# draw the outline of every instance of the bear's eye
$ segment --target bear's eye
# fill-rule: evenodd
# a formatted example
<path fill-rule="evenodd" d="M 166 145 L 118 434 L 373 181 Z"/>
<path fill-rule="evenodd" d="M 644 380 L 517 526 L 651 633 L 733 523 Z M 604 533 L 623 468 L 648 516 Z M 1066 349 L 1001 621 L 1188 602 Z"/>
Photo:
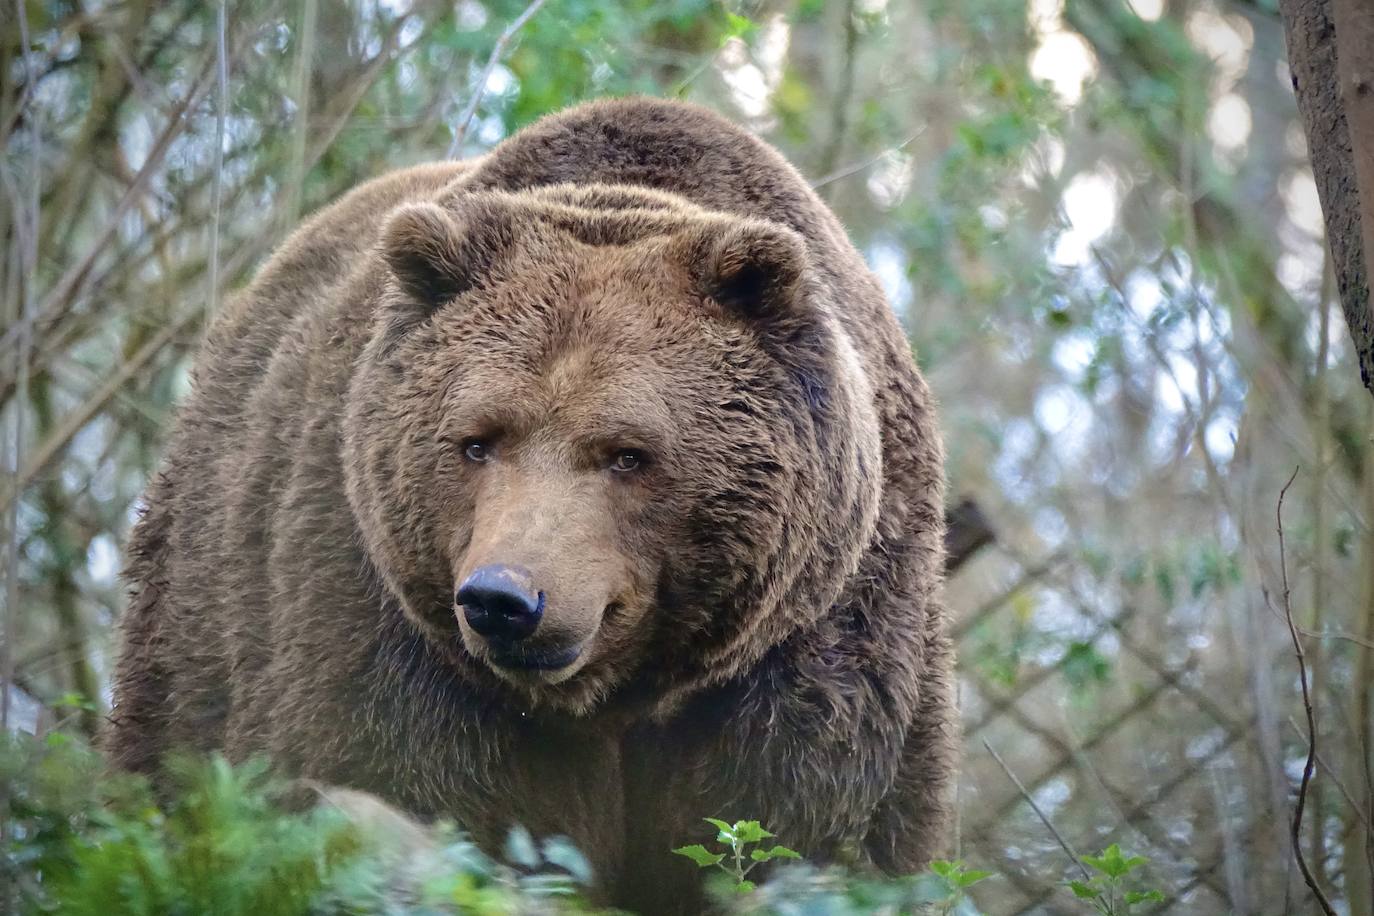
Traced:
<path fill-rule="evenodd" d="M 488 461 L 490 457 L 490 451 L 487 445 L 483 442 L 479 440 L 469 440 L 464 446 L 463 450 L 465 458 L 470 461 L 476 463 L 482 463 Z"/>
<path fill-rule="evenodd" d="M 609 466 L 612 471 L 618 473 L 628 473 L 639 469 L 644 463 L 644 456 L 640 451 L 632 449 L 621 449 L 614 453 Z"/>

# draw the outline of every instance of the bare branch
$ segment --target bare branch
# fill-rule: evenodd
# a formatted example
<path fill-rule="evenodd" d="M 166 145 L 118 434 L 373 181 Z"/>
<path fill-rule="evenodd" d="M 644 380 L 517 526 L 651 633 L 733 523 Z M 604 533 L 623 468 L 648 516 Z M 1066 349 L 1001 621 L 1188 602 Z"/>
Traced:
<path fill-rule="evenodd" d="M 1371 820 L 1370 813 L 1365 811 L 1328 762 L 1319 754 L 1314 754 L 1316 763 L 1326 774 L 1351 807 L 1357 820 L 1368 830 L 1374 830 L 1374 820 Z M 1305 737 L 1305 733 L 1295 719 L 1289 717 L 1288 722 L 1299 735 Z"/>
<path fill-rule="evenodd" d="M 1079 855 L 1059 832 L 1018 778 L 986 739 L 981 742 L 1031 807 L 1034 812 L 1081 873 L 1085 881 L 1090 881 L 1092 877 Z"/>
<path fill-rule="evenodd" d="M 11 505 L 16 504 L 21 491 L 47 468 L 79 431 L 99 413 L 127 382 L 133 378 L 158 355 L 161 349 L 202 314 L 199 310 L 188 310 L 185 314 L 144 343 L 134 355 L 120 366 L 91 397 L 78 408 L 66 416 L 56 430 L 45 439 L 26 463 L 4 499 Z"/>
<path fill-rule="evenodd" d="M 299 219 L 306 172 L 306 153 L 311 107 L 311 86 L 318 13 L 318 0 L 305 0 L 302 7 L 294 81 L 295 123 L 292 136 L 290 166 L 286 188 L 287 200 L 278 215 L 284 228 L 288 231 Z"/>
<path fill-rule="evenodd" d="M 219 300 L 220 233 L 223 192 L 224 141 L 227 116 L 227 82 L 228 78 L 227 31 L 227 0 L 220 0 L 217 10 L 216 63 L 216 124 L 212 184 L 212 216 L 210 224 L 210 244 L 207 305 L 211 316 L 217 313 Z"/>
<path fill-rule="evenodd" d="M 23 325 L 31 312 L 40 218 L 41 156 L 41 133 L 38 114 L 36 109 L 29 114 L 30 152 L 27 201 L 22 200 L 20 184 L 5 173 L 5 188 L 14 208 L 15 250 L 11 263 L 17 274 L 17 325 Z M 7 733 L 9 728 L 10 685 L 13 680 L 18 613 L 19 545 L 20 541 L 18 499 L 9 506 L 6 569 L 6 595 L 0 656 L 0 733 Z M 17 486 L 21 473 L 25 427 L 24 414 L 28 405 L 28 381 L 31 332 L 24 330 L 19 333 L 16 359 L 17 397 L 11 402 L 11 415 L 9 472 L 12 484 Z M 25 0 L 15 0 L 23 52 L 26 90 L 36 78 Z M 26 91 L 21 104 L 27 105 L 33 97 Z"/>
<path fill-rule="evenodd" d="M 815 190 L 855 174 L 866 170 L 879 162 L 886 157 L 904 149 L 925 133 L 926 128 L 923 126 L 910 135 L 900 143 L 864 160 L 840 168 L 812 182 L 810 187 Z"/>
<path fill-rule="evenodd" d="M 499 37 L 483 69 L 476 80 L 468 104 L 461 114 L 446 156 L 450 159 L 457 157 L 477 108 L 485 92 L 485 88 L 490 76 L 503 55 L 507 45 L 515 35 L 540 9 L 547 0 L 533 0 L 517 18 L 511 22 Z"/>
<path fill-rule="evenodd" d="M 1335 916 L 1335 912 L 1309 867 L 1302 849 L 1301 836 L 1302 820 L 1309 787 L 1316 764 L 1317 738 L 1314 709 L 1310 694 L 1306 660 L 1300 634 L 1294 624 L 1286 559 L 1282 513 L 1284 499 L 1300 470 L 1296 468 L 1280 492 L 1276 510 L 1277 532 L 1278 536 L 1283 610 L 1298 662 L 1300 681 L 1308 734 L 1308 753 L 1297 796 L 1290 832 L 1293 853 L 1305 881 L 1325 914 Z M 1322 829 L 1319 823 L 1314 829 Z"/>
<path fill-rule="evenodd" d="M 844 20 L 844 39 L 842 65 L 831 111 L 830 136 L 820 158 L 818 170 L 825 174 L 834 172 L 848 134 L 849 113 L 852 107 L 856 76 L 858 33 L 857 12 L 854 0 L 847 0 L 842 13 Z"/>
<path fill-rule="evenodd" d="M 546 0 L 533 0 L 506 28 L 497 40 L 492 52 L 473 86 L 473 93 L 467 102 L 467 106 L 459 116 L 458 125 L 453 131 L 453 142 L 448 144 L 448 159 L 456 158 L 463 146 L 463 140 L 486 91 L 486 84 L 506 50 L 506 46 L 544 4 Z"/>
<path fill-rule="evenodd" d="M 207 61 L 183 98 L 169 114 L 166 127 L 150 151 L 133 184 L 126 190 L 84 256 L 61 276 L 40 306 L 10 327 L 0 339 L 0 352 L 34 328 L 42 326 L 57 318 L 77 296 L 99 257 L 116 238 L 119 225 L 130 207 L 141 198 L 145 186 L 159 167 L 172 142 L 184 131 L 189 122 L 186 115 L 199 98 L 214 63 L 213 55 Z"/>

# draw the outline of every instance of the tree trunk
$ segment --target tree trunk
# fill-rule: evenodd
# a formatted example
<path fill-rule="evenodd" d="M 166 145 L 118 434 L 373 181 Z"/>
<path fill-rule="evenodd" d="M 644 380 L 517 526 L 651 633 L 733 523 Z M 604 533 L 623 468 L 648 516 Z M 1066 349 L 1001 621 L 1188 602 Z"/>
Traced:
<path fill-rule="evenodd" d="M 1374 5 L 1367 0 L 1280 0 L 1294 89 L 1306 131 L 1309 154 L 1322 205 L 1344 315 L 1354 341 L 1365 386 L 1374 394 L 1374 309 L 1369 280 L 1369 267 L 1374 261 Z"/>

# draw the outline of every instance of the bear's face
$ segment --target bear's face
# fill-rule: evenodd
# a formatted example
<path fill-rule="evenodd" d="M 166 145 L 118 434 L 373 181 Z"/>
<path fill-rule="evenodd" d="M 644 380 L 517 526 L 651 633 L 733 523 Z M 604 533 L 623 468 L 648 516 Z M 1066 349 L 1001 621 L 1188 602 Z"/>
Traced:
<path fill-rule="evenodd" d="M 768 631 L 769 609 L 797 578 L 815 574 L 793 546 L 833 496 L 817 481 L 833 473 L 833 454 L 855 452 L 854 442 L 825 443 L 851 434 L 827 426 L 836 399 L 851 396 L 837 380 L 830 332 L 806 302 L 806 254 L 799 239 L 775 226 L 672 213 L 608 214 L 556 205 L 530 211 L 499 195 L 469 195 L 450 208 L 425 203 L 404 208 L 392 217 L 380 250 L 391 276 L 377 329 L 352 383 L 346 437 L 349 491 L 371 559 L 414 621 L 461 667 L 482 681 L 494 678 L 533 700 L 583 713 L 618 688 L 655 692 L 680 669 L 736 653 L 749 631 Z M 848 483 L 857 504 L 871 489 Z"/>

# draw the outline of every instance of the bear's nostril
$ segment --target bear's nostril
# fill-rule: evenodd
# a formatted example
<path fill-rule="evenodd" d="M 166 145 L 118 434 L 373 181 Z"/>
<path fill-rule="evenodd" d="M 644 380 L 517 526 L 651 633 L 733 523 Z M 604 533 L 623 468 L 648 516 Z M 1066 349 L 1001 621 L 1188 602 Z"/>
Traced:
<path fill-rule="evenodd" d="M 464 617 L 474 632 L 489 639 L 518 640 L 527 637 L 537 628 L 544 610 L 544 593 L 530 588 L 530 576 L 522 570 L 495 564 L 478 568 L 460 586 L 454 598 L 463 609 Z"/>

